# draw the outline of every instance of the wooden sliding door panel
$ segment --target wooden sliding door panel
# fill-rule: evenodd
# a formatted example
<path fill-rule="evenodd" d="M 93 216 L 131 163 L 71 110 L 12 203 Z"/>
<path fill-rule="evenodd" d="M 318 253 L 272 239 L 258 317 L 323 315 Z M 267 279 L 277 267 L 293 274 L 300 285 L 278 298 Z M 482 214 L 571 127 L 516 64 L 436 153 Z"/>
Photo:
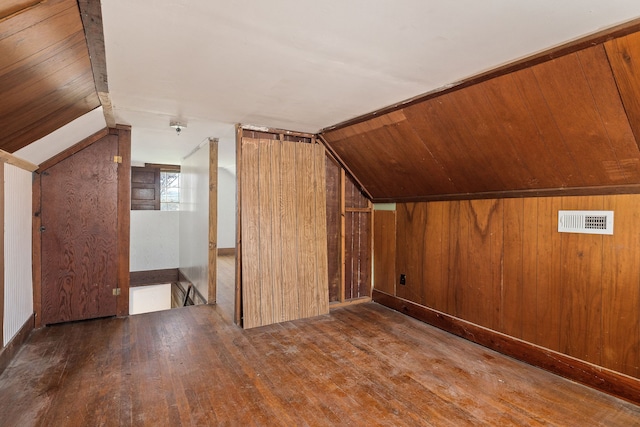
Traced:
<path fill-rule="evenodd" d="M 242 253 L 242 287 L 243 291 L 244 327 L 248 328 L 328 313 L 328 275 L 327 264 L 325 154 L 323 149 L 315 144 L 267 139 L 246 138 L 242 139 L 242 185 L 241 200 L 243 248 Z"/>
<path fill-rule="evenodd" d="M 259 158 L 259 141 L 242 139 L 242 177 L 241 182 L 242 190 L 241 195 L 242 199 L 241 203 L 242 215 L 241 221 L 242 235 L 242 279 L 243 325 L 247 328 L 247 321 L 252 325 L 258 325 L 262 323 L 260 283 L 259 279 L 260 269 L 259 227 L 261 223 L 259 204 L 259 170 L 258 166 Z"/>
<path fill-rule="evenodd" d="M 296 262 L 282 262 L 282 273 L 283 281 L 282 285 L 283 297 L 283 321 L 294 320 L 300 311 L 298 278 L 297 247 L 297 225 L 296 176 L 297 165 L 293 162 L 295 158 L 295 143 L 286 143 L 281 146 L 281 162 L 288 162 L 282 165 L 281 172 L 281 193 L 282 199 L 281 210 L 283 235 L 282 240 L 282 260 L 290 260 Z"/>

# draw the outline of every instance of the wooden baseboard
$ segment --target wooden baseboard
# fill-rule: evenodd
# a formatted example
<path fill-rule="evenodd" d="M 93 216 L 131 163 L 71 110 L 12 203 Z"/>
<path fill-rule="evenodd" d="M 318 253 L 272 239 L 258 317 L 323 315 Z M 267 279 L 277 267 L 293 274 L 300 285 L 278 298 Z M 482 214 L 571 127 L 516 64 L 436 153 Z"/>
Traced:
<path fill-rule="evenodd" d="M 33 313 L 26 321 L 17 333 L 5 347 L 0 350 L 0 375 L 5 370 L 27 339 L 29 335 L 34 328 L 35 320 Z"/>
<path fill-rule="evenodd" d="M 372 299 L 376 302 L 448 332 L 506 355 L 561 376 L 623 399 L 640 405 L 640 380 L 584 361 L 480 326 L 424 306 L 375 290 Z"/>
<path fill-rule="evenodd" d="M 334 309 L 341 308 L 347 306 L 358 304 L 366 303 L 371 301 L 371 297 L 360 297 L 362 298 L 358 298 L 349 300 L 342 302 L 330 302 L 329 307 L 330 309 Z"/>
<path fill-rule="evenodd" d="M 218 253 L 217 251 L 218 256 L 226 256 L 235 255 L 236 253 L 236 249 L 234 248 L 218 248 Z"/>
<path fill-rule="evenodd" d="M 178 281 L 178 271 L 177 267 L 172 269 L 152 270 L 144 271 L 130 272 L 130 287 L 135 287 L 159 284 L 170 283 Z"/>

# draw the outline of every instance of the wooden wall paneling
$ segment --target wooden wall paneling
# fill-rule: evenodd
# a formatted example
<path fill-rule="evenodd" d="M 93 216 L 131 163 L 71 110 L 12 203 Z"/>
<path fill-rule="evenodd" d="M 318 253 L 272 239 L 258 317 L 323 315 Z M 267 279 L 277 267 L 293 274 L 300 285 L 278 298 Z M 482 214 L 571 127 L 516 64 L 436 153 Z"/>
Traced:
<path fill-rule="evenodd" d="M 271 273 L 272 287 L 273 291 L 272 304 L 273 318 L 275 322 L 282 322 L 285 318 L 285 308 L 283 303 L 282 268 L 283 263 L 276 260 L 283 260 L 282 253 L 283 242 L 281 205 L 283 188 L 281 178 L 281 168 L 288 166 L 282 163 L 282 147 L 283 143 L 280 141 L 267 142 L 270 147 L 269 165 L 271 193 L 267 201 L 270 205 L 266 207 L 271 213 L 271 230 L 273 237 L 271 244 L 271 248 L 267 251 L 272 258 L 273 267 Z"/>
<path fill-rule="evenodd" d="M 636 145 L 640 144 L 640 80 L 636 77 L 640 69 L 640 31 L 623 37 L 610 40 L 604 43 L 605 50 L 617 85 L 618 92 L 624 105 L 625 110 L 631 127 L 635 136 Z"/>
<path fill-rule="evenodd" d="M 462 203 L 468 210 L 470 222 L 469 230 L 470 246 L 471 250 L 469 254 L 469 298 L 466 302 L 466 319 L 483 326 L 496 329 L 500 323 L 501 316 L 500 307 L 503 253 L 503 205 L 501 200 L 474 200 Z"/>
<path fill-rule="evenodd" d="M 577 53 L 534 66 L 533 71 L 548 106 L 554 118 L 554 122 L 561 134 L 564 145 L 568 151 L 570 160 L 576 163 L 575 170 L 579 176 L 578 186 L 596 186 L 622 182 L 612 182 L 602 166 L 602 162 L 609 161 L 615 161 L 615 154 L 606 142 L 607 137 L 602 125 L 602 118 L 599 113 L 583 70 L 583 66 Z"/>
<path fill-rule="evenodd" d="M 254 220 L 260 217 L 259 195 L 260 181 L 259 169 L 255 166 L 259 161 L 259 140 L 242 138 L 242 176 L 241 180 L 242 190 L 241 204 L 242 208 L 242 221 L 240 225 L 242 229 L 242 290 L 243 312 L 243 327 L 250 328 L 262 324 L 260 284 L 259 276 L 260 272 L 260 253 L 259 239 L 261 222 Z"/>
<path fill-rule="evenodd" d="M 209 243 L 208 248 L 208 297 L 207 304 L 215 304 L 217 300 L 217 269 L 218 247 L 217 239 L 218 229 L 218 139 L 210 138 L 209 143 L 209 216 L 208 239 Z"/>
<path fill-rule="evenodd" d="M 538 213 L 538 198 L 523 198 L 522 243 L 522 301 L 523 303 L 521 312 L 522 320 L 522 339 L 532 342 L 536 342 L 536 332 L 541 322 L 538 317 L 537 306 L 539 302 L 537 298 L 538 280 L 538 271 L 537 267 L 538 251 L 538 224 L 539 220 Z M 505 228 L 504 237 L 506 243 L 510 235 Z M 507 199 L 504 200 L 505 218 L 507 214 Z M 558 301 L 545 301 L 545 304 L 558 304 Z M 505 246 L 505 256 L 508 249 Z"/>
<path fill-rule="evenodd" d="M 604 236 L 602 284 L 602 316 L 603 320 L 602 366 L 636 377 L 640 377 L 640 306 L 640 279 L 638 275 L 640 268 L 640 236 L 638 229 L 640 218 L 637 195 L 608 196 L 604 200 L 604 210 L 614 210 L 614 236 Z"/>
<path fill-rule="evenodd" d="M 375 138 L 385 145 L 380 149 L 387 154 L 392 150 L 393 154 L 391 158 L 385 159 L 385 167 L 378 169 L 377 173 L 382 173 L 386 180 L 386 193 L 400 195 L 421 193 L 450 192 L 454 191 L 454 187 L 419 135 L 415 133 L 405 116 L 403 110 L 381 116 L 376 120 L 377 123 L 371 123 L 371 130 L 367 130 L 367 138 Z M 358 126 L 364 127 L 365 123 Z"/>
<path fill-rule="evenodd" d="M 10 17 L 15 14 L 22 12 L 37 5 L 44 0 L 6 0 L 3 5 L 0 5 L 0 21 L 4 20 Z"/>
<path fill-rule="evenodd" d="M 444 105 L 449 107 L 450 120 L 456 120 L 456 125 L 461 127 L 457 130 L 466 148 L 483 160 L 485 174 L 493 179 L 486 184 L 485 191 L 500 189 L 508 190 L 528 188 L 531 175 L 527 165 L 514 149 L 512 141 L 506 136 L 501 128 L 504 124 L 504 118 L 493 114 L 491 98 L 484 87 L 489 83 L 484 83 L 445 95 L 448 101 Z M 513 95 L 503 83 L 491 81 L 501 87 L 500 91 L 504 97 Z M 471 170 L 467 173 L 478 175 L 478 170 Z"/>
<path fill-rule="evenodd" d="M 315 262 L 316 284 L 313 288 L 314 292 L 314 297 L 317 303 L 317 314 L 327 313 L 329 310 L 328 287 L 327 233 L 326 220 L 326 152 L 324 146 L 317 143 L 314 137 L 312 144 L 314 150 L 313 157 L 314 172 L 312 176 L 314 182 L 315 212 L 315 237 L 314 237 L 316 261 Z M 371 265 L 369 262 L 369 271 L 371 271 Z M 369 245 L 369 254 L 371 253 L 371 249 Z"/>
<path fill-rule="evenodd" d="M 533 128 L 525 133 L 531 138 L 522 140 L 523 147 L 527 147 L 528 150 L 535 150 L 537 154 L 537 161 L 532 165 L 536 168 L 544 167 L 537 172 L 535 177 L 547 176 L 562 187 L 569 186 L 578 186 L 581 182 L 580 177 L 582 172 L 572 159 L 552 112 L 548 105 L 540 84 L 533 69 L 529 68 L 517 72 L 512 75 L 526 108 L 529 112 Z M 525 126 L 530 122 L 523 120 L 520 125 Z M 548 168 L 541 166 L 541 162 L 547 164 Z M 516 131 L 516 136 L 521 133 Z M 545 162 L 539 161 L 543 158 Z"/>
<path fill-rule="evenodd" d="M 396 248 L 397 258 L 395 282 L 396 286 L 396 295 L 401 298 L 410 300 L 424 305 L 423 296 L 423 288 L 428 286 L 423 276 L 423 257 L 426 252 L 425 244 L 426 234 L 427 210 L 426 204 L 416 203 L 397 204 L 397 231 Z M 400 277 L 403 273 L 406 278 L 406 285 L 400 284 Z"/>
<path fill-rule="evenodd" d="M 608 182 L 612 184 L 621 183 L 635 183 L 640 182 L 640 153 L 628 118 L 621 99 L 611 67 L 608 61 L 604 46 L 600 45 L 576 53 L 582 65 L 582 70 L 588 83 L 600 120 L 598 124 L 602 129 L 602 137 L 601 144 L 607 146 L 612 152 L 612 158 L 603 162 L 603 168 L 608 176 Z"/>
<path fill-rule="evenodd" d="M 353 180 L 349 175 L 346 175 L 345 180 L 345 192 L 344 196 L 345 200 L 345 208 L 369 208 L 369 203 L 368 199 L 364 196 Z"/>
<path fill-rule="evenodd" d="M 537 284 L 535 304 L 537 322 L 535 332 L 535 338 L 532 342 L 555 351 L 561 351 L 560 342 L 560 334 L 564 332 L 561 320 L 561 307 L 566 304 L 562 297 L 562 290 L 564 286 L 562 279 L 562 266 L 560 261 L 563 252 L 561 236 L 557 230 L 558 210 L 563 209 L 560 197 L 537 199 L 538 210 L 537 235 L 537 245 L 534 258 L 536 262 Z"/>
<path fill-rule="evenodd" d="M 457 191 L 462 193 L 485 191 L 489 182 L 485 174 L 477 177 L 469 175 L 469 171 L 476 171 L 486 169 L 482 157 L 474 150 L 469 150 L 464 140 L 458 132 L 463 127 L 456 113 L 447 113 L 440 101 L 435 100 L 412 106 L 403 110 L 407 119 L 417 134 L 422 136 L 425 145 L 441 167 Z"/>
<path fill-rule="evenodd" d="M 490 141 L 494 137 L 498 137 L 502 141 L 492 152 L 503 152 L 508 155 L 503 157 L 503 167 L 509 168 L 510 172 L 517 176 L 509 178 L 512 188 L 553 188 L 564 183 L 563 177 L 555 166 L 554 152 L 547 147 L 534 118 L 537 112 L 531 110 L 531 106 L 527 102 L 521 87 L 521 80 L 514 73 L 481 83 L 477 89 L 484 94 L 486 100 L 479 99 L 483 107 L 481 111 L 491 118 L 489 122 L 493 124 L 492 131 L 484 136 Z M 482 121 L 475 126 L 482 130 Z"/>
<path fill-rule="evenodd" d="M 374 276 L 374 288 L 382 292 L 392 295 L 396 295 L 396 286 L 397 282 L 396 271 L 396 211 L 375 210 L 373 214 L 374 232 L 373 254 Z"/>
<path fill-rule="evenodd" d="M 272 145 L 269 140 L 260 139 L 258 143 L 258 204 L 259 216 L 253 220 L 259 221 L 258 246 L 258 258 L 252 262 L 259 262 L 259 274 L 257 278 L 261 297 L 260 302 L 261 320 L 262 324 L 269 324 L 278 322 L 274 312 L 274 299 L 276 295 L 276 287 L 281 285 L 275 283 L 273 273 L 276 263 L 281 263 L 273 255 L 274 240 L 278 237 L 272 231 L 273 223 L 275 219 L 271 209 L 272 198 L 277 197 L 274 193 L 276 189 L 271 187 L 272 181 L 271 157 Z"/>
<path fill-rule="evenodd" d="M 344 272 L 345 278 L 341 302 L 345 300 L 349 300 L 356 297 L 357 293 L 357 288 L 359 268 L 358 261 L 358 240 L 359 224 L 356 222 L 358 218 L 354 212 L 345 212 L 344 216 L 345 220 L 345 232 L 344 266 Z"/>
<path fill-rule="evenodd" d="M 13 88 L 7 92 L 0 109 L 0 124 L 11 137 L 3 140 L 2 148 L 12 153 L 100 105 L 93 80 L 93 76 L 77 2 L 73 0 L 54 0 L 44 2 L 2 21 L 0 27 L 0 50 L 4 53 L 0 63 L 0 82 L 4 87 Z"/>
<path fill-rule="evenodd" d="M 296 199 L 297 195 L 296 182 L 296 177 L 303 166 L 296 164 L 296 145 L 291 143 L 283 143 L 281 149 L 281 155 L 283 166 L 280 171 L 281 175 L 282 217 L 281 228 L 283 232 L 288 230 L 287 235 L 283 236 L 281 253 L 283 260 L 297 260 L 298 253 L 297 244 L 297 233 L 299 232 L 297 215 L 298 215 Z M 298 269 L 300 265 L 296 262 L 286 262 L 282 266 L 283 307 L 285 307 L 283 320 L 293 320 L 296 314 L 300 312 L 300 303 L 298 281 L 299 276 Z"/>
<path fill-rule="evenodd" d="M 357 287 L 355 298 L 370 297 L 371 295 L 372 249 L 372 216 L 371 212 L 353 212 L 358 218 L 359 231 L 358 232 L 358 263 L 359 267 Z"/>
<path fill-rule="evenodd" d="M 340 182 L 341 168 L 331 157 L 327 155 L 326 164 L 326 183 L 327 187 L 326 196 L 327 204 L 326 208 L 327 222 L 328 270 L 329 300 L 331 302 L 340 301 L 340 285 L 342 257 L 341 244 L 341 221 L 342 217 L 340 209 L 342 196 Z"/>
<path fill-rule="evenodd" d="M 422 297 L 427 306 L 443 311 L 447 311 L 455 307 L 453 288 L 448 287 L 449 225 L 448 221 L 449 207 L 446 202 L 435 202 L 427 205 L 425 232 L 421 238 L 424 242 L 425 250 L 421 264 L 423 270 L 422 275 L 425 285 Z"/>
<path fill-rule="evenodd" d="M 561 321 L 560 348 L 561 352 L 598 365 L 601 363 L 602 332 L 602 299 L 603 239 L 610 236 L 569 233 L 563 233 L 561 237 L 562 247 L 561 260 L 562 266 Z M 602 196 L 579 197 L 562 197 L 562 208 L 569 210 L 602 210 L 604 201 Z"/>
<path fill-rule="evenodd" d="M 503 203 L 504 209 L 504 247 L 503 270 L 503 285 L 501 290 L 500 305 L 501 320 L 495 329 L 517 338 L 523 338 L 523 308 L 528 304 L 536 303 L 534 301 L 525 301 L 524 286 L 524 223 L 525 219 L 524 206 L 524 199 L 504 199 Z"/>
<path fill-rule="evenodd" d="M 449 204 L 449 221 L 450 225 L 449 232 L 449 269 L 448 286 L 454 291 L 454 307 L 453 314 L 458 317 L 465 318 L 466 313 L 464 309 L 465 297 L 468 280 L 468 275 L 469 253 L 470 249 L 469 240 L 469 229 L 470 223 L 468 218 L 467 211 L 462 209 L 462 202 L 458 201 L 454 201 Z"/>
<path fill-rule="evenodd" d="M 131 176 L 131 128 L 127 126 L 118 126 L 116 130 L 111 131 L 116 133 L 118 138 L 118 154 L 122 159 L 117 168 L 117 209 L 118 213 L 117 228 L 117 238 L 118 266 L 117 281 L 120 294 L 116 299 L 117 315 L 124 316 L 129 314 L 130 247 L 130 222 Z"/>

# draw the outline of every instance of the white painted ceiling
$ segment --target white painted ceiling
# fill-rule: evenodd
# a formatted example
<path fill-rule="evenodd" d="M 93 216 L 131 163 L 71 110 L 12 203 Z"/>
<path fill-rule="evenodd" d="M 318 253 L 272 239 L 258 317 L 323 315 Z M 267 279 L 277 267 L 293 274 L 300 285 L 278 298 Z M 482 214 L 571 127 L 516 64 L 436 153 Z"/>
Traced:
<path fill-rule="evenodd" d="M 512 61 L 640 16 L 639 0 L 438 0 L 253 0 L 102 0 L 103 19 L 110 95 L 118 123 L 132 125 L 133 162 L 176 163 L 207 137 L 220 137 L 220 166 L 233 168 L 234 123 L 241 123 L 311 132 L 455 82 Z M 169 126 L 171 119 L 186 122 L 188 126 L 179 137 Z"/>

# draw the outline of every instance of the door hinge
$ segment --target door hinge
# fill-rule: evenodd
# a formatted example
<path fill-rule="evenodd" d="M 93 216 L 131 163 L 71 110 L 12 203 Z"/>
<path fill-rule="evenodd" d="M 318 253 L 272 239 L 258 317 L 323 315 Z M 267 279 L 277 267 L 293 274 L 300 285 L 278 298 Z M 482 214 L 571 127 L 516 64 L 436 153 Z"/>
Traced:
<path fill-rule="evenodd" d="M 112 290 L 113 296 L 120 296 L 121 294 L 121 289 L 119 288 L 115 288 Z"/>
<path fill-rule="evenodd" d="M 114 156 L 114 160 L 113 158 L 114 163 L 122 163 L 122 156 Z"/>

